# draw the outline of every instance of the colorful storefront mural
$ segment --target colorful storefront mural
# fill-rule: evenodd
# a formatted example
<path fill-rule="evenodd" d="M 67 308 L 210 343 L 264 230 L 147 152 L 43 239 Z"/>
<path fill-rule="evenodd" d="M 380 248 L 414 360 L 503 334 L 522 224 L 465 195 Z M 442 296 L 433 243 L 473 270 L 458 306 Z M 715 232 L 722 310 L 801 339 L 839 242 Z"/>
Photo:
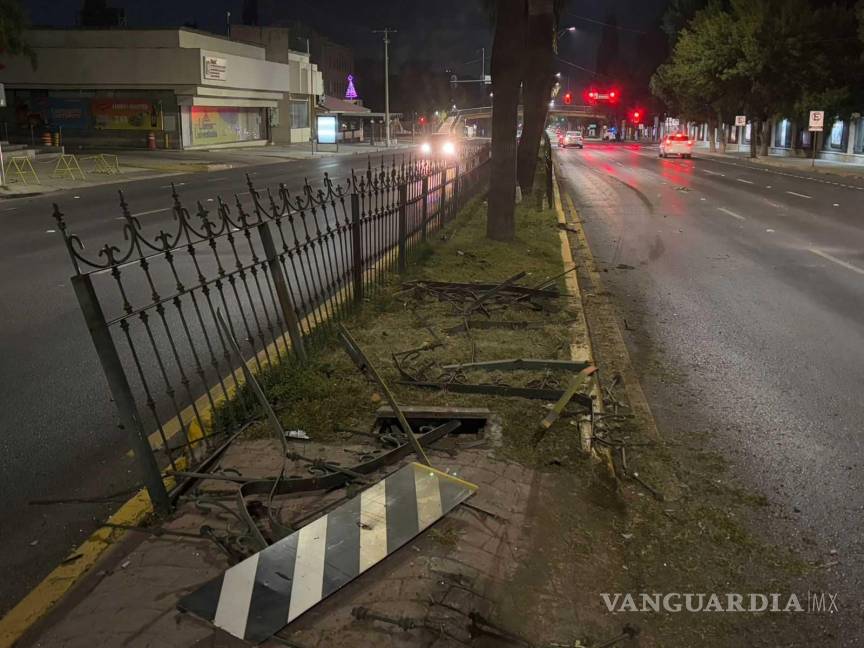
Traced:
<path fill-rule="evenodd" d="M 191 121 L 192 141 L 193 145 L 224 144 L 262 139 L 262 119 L 261 110 L 256 108 L 193 106 L 191 110 Z"/>
<path fill-rule="evenodd" d="M 161 129 L 161 123 L 160 112 L 156 104 L 146 99 L 135 99 L 115 98 L 103 99 L 92 99 L 92 107 L 93 125 L 95 129 L 118 130 L 146 130 Z"/>

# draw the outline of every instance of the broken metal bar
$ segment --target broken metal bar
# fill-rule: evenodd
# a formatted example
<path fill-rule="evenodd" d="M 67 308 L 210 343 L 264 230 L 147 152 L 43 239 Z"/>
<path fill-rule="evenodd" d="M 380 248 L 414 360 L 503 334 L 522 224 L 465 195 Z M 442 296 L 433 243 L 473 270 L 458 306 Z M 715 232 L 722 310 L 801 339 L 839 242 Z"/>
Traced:
<path fill-rule="evenodd" d="M 541 320 L 537 321 L 517 321 L 495 320 L 469 320 L 441 331 L 446 334 L 452 334 L 461 332 L 466 330 L 466 325 L 472 329 L 514 329 L 518 330 L 525 329 L 544 328 L 548 326 L 557 326 L 570 324 L 578 320 L 548 321 Z"/>
<path fill-rule="evenodd" d="M 536 388 L 518 387 L 490 384 L 473 384 L 453 382 L 449 383 L 398 381 L 399 384 L 420 388 L 444 390 L 457 393 L 482 394 L 486 395 L 556 401 L 564 394 L 563 390 Z M 592 401 L 590 397 L 577 393 L 571 400 L 575 401 L 584 407 L 590 409 Z"/>
<path fill-rule="evenodd" d="M 340 337 L 348 353 L 363 374 L 368 374 L 376 382 L 383 392 L 387 401 L 393 409 L 400 424 L 420 462 L 426 465 L 431 465 L 422 447 L 416 438 L 410 425 L 400 409 L 391 391 L 378 372 L 365 355 L 346 327 L 340 323 Z"/>
<path fill-rule="evenodd" d="M 488 290 L 501 285 L 492 283 L 468 283 L 416 280 L 403 284 L 435 289 L 436 288 L 444 290 L 450 289 L 455 290 L 477 290 L 481 291 Z M 511 285 L 506 287 L 505 292 L 516 292 L 527 295 L 540 297 L 555 298 L 560 297 L 560 293 L 556 290 L 544 289 L 539 289 L 517 285 Z"/>
<path fill-rule="evenodd" d="M 500 370 L 504 371 L 513 370 L 550 370 L 573 371 L 582 371 L 591 366 L 591 362 L 583 361 L 536 359 L 528 359 L 516 358 L 511 359 L 447 365 L 442 366 L 441 369 L 446 371 L 463 370 L 480 370 L 491 371 Z"/>
<path fill-rule="evenodd" d="M 272 406 L 263 391 L 260 385 L 249 368 L 236 340 L 226 323 L 223 315 L 221 309 L 217 308 L 216 314 L 220 326 L 232 350 L 239 361 L 243 373 L 246 380 L 265 412 L 275 435 L 279 440 L 285 453 L 290 449 L 286 439 L 284 430 Z"/>
<path fill-rule="evenodd" d="M 547 430 L 559 417 L 568 403 L 591 375 L 597 371 L 597 367 L 591 366 L 584 369 L 574 376 L 561 398 L 555 404 L 541 422 L 542 429 Z"/>
<path fill-rule="evenodd" d="M 464 311 L 464 315 L 468 315 L 481 306 L 485 302 L 503 290 L 507 288 L 524 277 L 526 273 L 524 270 L 508 278 L 503 282 L 484 292 L 477 297 L 474 302 L 468 305 Z"/>
<path fill-rule="evenodd" d="M 342 473 L 333 473 L 326 475 L 307 477 L 285 478 L 279 480 L 274 495 L 280 495 L 337 488 L 350 481 L 349 477 Z M 181 471 L 171 471 L 172 475 L 231 482 L 243 485 L 245 495 L 268 494 L 273 488 L 276 478 L 246 477 L 216 473 L 193 473 Z M 362 475 L 369 474 L 408 455 L 411 450 L 411 444 L 406 442 L 366 462 L 352 466 L 348 470 Z M 418 442 L 424 446 L 428 446 L 458 429 L 461 423 L 457 420 L 451 420 L 418 437 Z"/>

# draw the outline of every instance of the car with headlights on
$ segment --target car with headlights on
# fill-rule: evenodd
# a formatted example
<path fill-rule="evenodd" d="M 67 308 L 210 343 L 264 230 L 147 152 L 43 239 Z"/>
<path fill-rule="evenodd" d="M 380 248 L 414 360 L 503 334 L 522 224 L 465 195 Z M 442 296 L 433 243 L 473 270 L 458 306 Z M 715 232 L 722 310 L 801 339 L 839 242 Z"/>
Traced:
<path fill-rule="evenodd" d="M 432 134 L 423 139 L 420 145 L 420 152 L 421 156 L 429 158 L 456 158 L 459 152 L 459 141 L 457 137 L 449 134 Z"/>

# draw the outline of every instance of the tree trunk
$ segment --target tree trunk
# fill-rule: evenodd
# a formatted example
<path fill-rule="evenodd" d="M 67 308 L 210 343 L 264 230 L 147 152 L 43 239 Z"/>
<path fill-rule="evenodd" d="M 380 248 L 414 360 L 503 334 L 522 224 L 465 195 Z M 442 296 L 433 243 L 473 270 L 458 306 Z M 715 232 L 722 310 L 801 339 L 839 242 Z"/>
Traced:
<path fill-rule="evenodd" d="M 524 44 L 525 0 L 498 0 L 496 21 L 491 66 L 493 97 L 490 181 L 487 214 L 487 238 L 505 241 L 512 240 L 515 235 L 516 131 Z"/>
<path fill-rule="evenodd" d="M 767 157 L 769 153 L 769 142 L 771 127 L 771 119 L 766 119 L 761 122 L 761 131 L 760 155 Z"/>
<path fill-rule="evenodd" d="M 714 118 L 709 118 L 708 125 L 709 151 L 713 153 L 716 152 L 717 132 L 717 120 Z"/>
<path fill-rule="evenodd" d="M 524 196 L 532 191 L 540 140 L 547 117 L 553 77 L 553 39 L 554 21 L 552 0 L 528 0 L 528 17 L 526 35 L 527 46 L 524 55 L 526 62 L 523 69 L 523 122 L 522 135 L 518 144 L 517 163 L 517 181 Z"/>
<path fill-rule="evenodd" d="M 757 149 L 758 139 L 757 135 L 759 130 L 759 121 L 754 119 L 751 123 L 750 136 L 750 149 L 749 158 L 757 158 Z"/>

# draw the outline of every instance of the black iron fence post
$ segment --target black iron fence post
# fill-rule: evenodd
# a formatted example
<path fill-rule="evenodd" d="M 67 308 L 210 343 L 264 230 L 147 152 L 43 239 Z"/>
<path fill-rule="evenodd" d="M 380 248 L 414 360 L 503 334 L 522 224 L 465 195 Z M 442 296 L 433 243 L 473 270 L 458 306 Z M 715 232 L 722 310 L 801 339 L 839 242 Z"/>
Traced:
<path fill-rule="evenodd" d="M 459 207 L 459 196 L 460 174 L 460 165 L 458 160 L 455 165 L 455 174 L 454 181 L 453 198 L 452 215 L 454 218 L 458 211 Z"/>
<path fill-rule="evenodd" d="M 280 309 L 287 327 L 290 340 L 294 351 L 300 359 L 305 361 L 307 357 L 303 338 L 293 298 L 289 290 L 276 250 L 272 234 L 267 223 L 263 222 L 257 226 L 259 235 L 277 295 Z"/>
<path fill-rule="evenodd" d="M 114 400 L 120 415 L 121 426 L 127 433 L 145 485 L 155 510 L 161 514 L 168 514 L 171 509 L 169 498 L 147 436 L 144 430 L 130 386 L 89 275 L 77 275 L 72 277 L 71 281 Z"/>
<path fill-rule="evenodd" d="M 429 178 L 428 174 L 423 176 L 422 181 L 422 241 L 427 241 L 427 229 L 428 207 L 428 192 Z"/>
<path fill-rule="evenodd" d="M 403 275 L 407 270 L 407 182 L 404 181 L 399 184 L 398 193 L 398 272 Z"/>
<path fill-rule="evenodd" d="M 363 269 L 361 228 L 360 197 L 355 190 L 351 195 L 352 235 L 352 264 L 353 286 L 353 296 L 355 305 L 359 306 L 362 302 L 364 289 L 363 284 Z"/>

